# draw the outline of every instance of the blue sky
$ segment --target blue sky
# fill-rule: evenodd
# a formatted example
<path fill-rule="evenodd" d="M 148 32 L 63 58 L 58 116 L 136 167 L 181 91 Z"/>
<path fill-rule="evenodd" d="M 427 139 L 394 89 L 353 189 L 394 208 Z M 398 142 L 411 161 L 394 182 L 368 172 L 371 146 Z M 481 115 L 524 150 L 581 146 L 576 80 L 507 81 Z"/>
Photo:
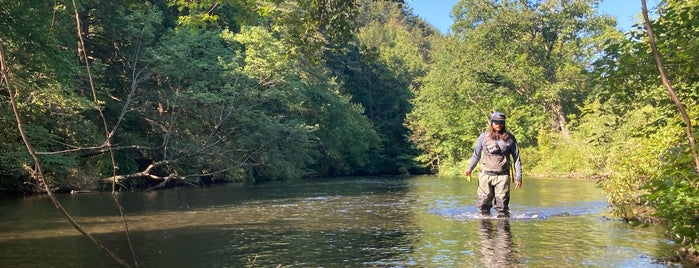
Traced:
<path fill-rule="evenodd" d="M 414 13 L 434 26 L 444 33 L 447 32 L 453 21 L 449 14 L 450 14 L 452 6 L 459 0 L 406 0 L 405 2 L 412 8 Z M 640 0 L 602 0 L 599 6 L 599 11 L 617 18 L 617 26 L 620 30 L 624 31 L 629 30 L 636 20 L 636 15 L 641 13 L 641 4 Z M 659 0 L 647 0 L 648 10 L 652 10 L 657 4 Z"/>

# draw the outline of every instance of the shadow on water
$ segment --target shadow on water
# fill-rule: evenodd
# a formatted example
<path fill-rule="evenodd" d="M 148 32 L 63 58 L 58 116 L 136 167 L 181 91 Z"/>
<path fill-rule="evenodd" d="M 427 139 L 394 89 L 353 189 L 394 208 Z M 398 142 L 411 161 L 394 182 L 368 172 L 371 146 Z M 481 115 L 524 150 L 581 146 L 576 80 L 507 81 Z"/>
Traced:
<path fill-rule="evenodd" d="M 412 239 L 410 235 L 397 230 L 311 230 L 253 225 L 211 225 L 207 226 L 175 228 L 155 231 L 135 231 L 131 233 L 133 242 L 138 250 L 136 254 L 141 267 L 319 267 L 360 267 L 375 266 L 394 267 L 399 263 L 409 263 L 404 254 L 411 249 Z M 1 267 L 120 267 L 103 252 L 95 247 L 91 242 L 76 234 L 61 236 L 30 239 L 7 240 L 0 243 L 4 253 L 0 258 Z M 128 248 L 123 241 L 123 234 L 119 233 L 96 234 L 96 238 L 113 248 L 117 254 L 126 258 L 130 261 Z"/>

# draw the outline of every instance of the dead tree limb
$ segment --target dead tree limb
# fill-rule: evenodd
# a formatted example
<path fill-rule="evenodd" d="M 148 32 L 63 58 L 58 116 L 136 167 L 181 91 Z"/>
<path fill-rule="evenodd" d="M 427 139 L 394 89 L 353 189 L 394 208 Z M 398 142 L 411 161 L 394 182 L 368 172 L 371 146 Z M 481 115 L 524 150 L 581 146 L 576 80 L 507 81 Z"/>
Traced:
<path fill-rule="evenodd" d="M 76 23 L 76 31 L 78 38 L 78 43 L 79 47 L 78 51 L 82 53 L 81 57 L 85 58 L 85 65 L 93 100 L 96 105 L 99 114 L 102 121 L 105 134 L 105 140 L 104 144 L 108 149 L 112 166 L 112 174 L 116 176 L 117 168 L 115 156 L 111 143 L 111 136 L 106 118 L 99 103 L 93 80 L 92 74 L 90 66 L 90 62 L 85 45 L 80 18 L 75 0 L 72 0 L 73 9 Z M 126 238 L 135 266 L 139 267 L 132 241 L 131 240 L 128 225 L 123 207 L 118 199 L 116 190 L 116 184 L 112 184 L 112 197 L 121 217 Z"/>
<path fill-rule="evenodd" d="M 18 130 L 27 150 L 33 159 L 34 161 L 34 167 L 29 169 L 31 177 L 36 180 L 39 185 L 45 190 L 51 201 L 54 205 L 65 217 L 76 230 L 87 237 L 101 249 L 108 253 L 111 257 L 121 265 L 125 267 L 130 267 L 130 265 L 101 243 L 94 237 L 83 229 L 68 212 L 56 198 L 45 179 L 42 168 L 40 159 L 36 153 L 25 132 L 15 97 L 15 93 L 11 86 L 8 75 L 9 71 L 9 67 L 7 66 L 3 46 L 3 41 L 0 37 L 0 75 L 2 79 L 3 86 L 8 90 L 10 101 L 15 118 Z"/>

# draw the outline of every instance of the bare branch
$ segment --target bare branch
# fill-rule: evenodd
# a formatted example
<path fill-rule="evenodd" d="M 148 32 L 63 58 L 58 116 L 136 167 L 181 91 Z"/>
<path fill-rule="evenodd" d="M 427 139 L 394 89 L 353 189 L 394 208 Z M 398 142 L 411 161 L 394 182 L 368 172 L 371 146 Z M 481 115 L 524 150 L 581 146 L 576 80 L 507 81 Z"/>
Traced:
<path fill-rule="evenodd" d="M 73 9 L 76 23 L 76 31 L 78 38 L 79 52 L 83 53 L 79 55 L 85 59 L 85 66 L 94 103 L 100 108 L 93 80 L 90 64 L 90 59 L 87 54 L 85 47 L 85 43 L 83 39 L 83 34 L 76 2 L 72 0 Z M 115 188 L 116 184 L 112 183 L 112 195 L 114 202 L 117 207 L 121 217 L 127 241 L 135 264 L 138 266 L 138 263 L 130 236 L 125 214 L 123 211 L 123 207 L 116 195 Z M 109 154 L 112 165 L 112 174 L 116 176 L 117 168 L 115 156 L 111 144 L 111 136 L 106 118 L 101 108 L 97 109 L 103 124 L 103 128 L 105 132 L 105 140 L 104 144 L 109 151 Z M 119 258 L 114 254 L 108 251 L 117 262 L 124 266 L 131 266 Z M 96 243 L 98 242 L 93 239 Z"/>
<path fill-rule="evenodd" d="M 49 186 L 45 181 L 43 172 L 41 162 L 24 130 L 16 100 L 7 75 L 9 69 L 6 64 L 5 56 L 3 46 L 3 41 L 0 37 L 0 75 L 7 90 L 10 96 L 10 101 L 17 125 L 18 130 L 27 150 L 34 160 L 34 167 L 29 169 L 31 175 L 46 192 L 53 204 L 64 216 L 76 230 L 87 237 L 101 249 L 108 253 L 111 257 L 121 265 L 125 267 L 129 267 L 131 266 L 101 243 L 93 236 L 85 231 L 75 220 L 62 205 L 53 194 L 53 193 Z"/>

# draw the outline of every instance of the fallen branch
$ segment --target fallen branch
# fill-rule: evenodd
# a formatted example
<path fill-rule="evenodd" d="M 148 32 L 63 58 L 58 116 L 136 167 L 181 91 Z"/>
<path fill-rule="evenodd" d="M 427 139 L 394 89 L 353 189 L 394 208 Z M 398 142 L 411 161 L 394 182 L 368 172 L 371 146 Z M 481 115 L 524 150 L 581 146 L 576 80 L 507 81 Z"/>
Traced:
<path fill-rule="evenodd" d="M 147 177 L 152 179 L 161 180 L 165 179 L 167 177 L 158 176 L 151 173 L 155 167 L 161 166 L 173 163 L 173 161 L 160 161 L 155 163 L 151 164 L 142 171 L 130 174 L 124 175 L 117 175 L 113 176 L 103 179 L 104 182 L 113 183 L 118 183 L 122 181 L 127 179 L 134 178 Z"/>
<path fill-rule="evenodd" d="M 159 188 L 166 186 L 169 181 L 174 178 L 178 178 L 185 179 L 183 178 L 182 178 L 173 173 L 166 177 L 162 178 L 162 181 L 158 184 L 147 189 L 145 190 L 148 191 L 152 191 Z"/>

